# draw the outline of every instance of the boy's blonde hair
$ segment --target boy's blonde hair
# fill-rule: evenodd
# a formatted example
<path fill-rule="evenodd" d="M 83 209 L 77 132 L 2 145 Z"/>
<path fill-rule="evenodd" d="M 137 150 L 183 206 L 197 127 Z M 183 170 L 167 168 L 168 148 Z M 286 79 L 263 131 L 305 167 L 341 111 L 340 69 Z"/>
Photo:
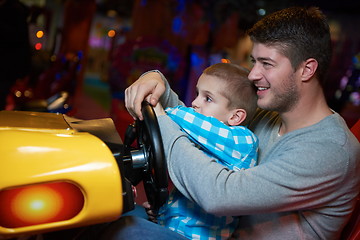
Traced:
<path fill-rule="evenodd" d="M 202 73 L 208 75 L 215 76 L 226 83 L 225 91 L 221 94 L 229 100 L 229 104 L 228 108 L 231 109 L 239 108 L 245 110 L 247 114 L 246 120 L 241 125 L 247 125 L 254 115 L 257 108 L 257 99 L 256 88 L 253 83 L 253 82 L 248 79 L 249 70 L 245 68 L 235 64 L 229 63 L 217 63 L 206 68 Z"/>

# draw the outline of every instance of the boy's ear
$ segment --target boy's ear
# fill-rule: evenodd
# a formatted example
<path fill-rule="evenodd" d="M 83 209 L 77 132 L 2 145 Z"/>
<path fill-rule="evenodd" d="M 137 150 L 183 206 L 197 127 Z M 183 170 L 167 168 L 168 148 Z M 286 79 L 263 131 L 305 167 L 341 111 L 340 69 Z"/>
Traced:
<path fill-rule="evenodd" d="M 231 114 L 228 120 L 228 125 L 231 126 L 235 126 L 239 125 L 245 120 L 247 115 L 245 110 L 243 109 L 235 109 L 231 111 Z"/>

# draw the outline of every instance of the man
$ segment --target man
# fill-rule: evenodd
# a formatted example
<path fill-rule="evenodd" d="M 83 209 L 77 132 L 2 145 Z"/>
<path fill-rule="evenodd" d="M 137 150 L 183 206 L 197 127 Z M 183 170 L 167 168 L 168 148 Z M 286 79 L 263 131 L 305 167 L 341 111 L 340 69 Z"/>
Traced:
<path fill-rule="evenodd" d="M 331 54 L 329 27 L 324 16 L 318 8 L 291 7 L 266 16 L 250 29 L 249 34 L 254 44 L 251 56 L 254 65 L 248 77 L 253 81 L 257 89 L 259 111 L 252 122 L 250 127 L 259 138 L 259 165 L 246 170 L 235 172 L 216 164 L 214 160 L 193 147 L 187 138 L 171 120 L 165 115 L 158 116 L 168 163 L 169 173 L 174 184 L 181 193 L 198 204 L 209 213 L 232 216 L 241 216 L 239 226 L 231 238 L 238 239 L 338 239 L 352 212 L 359 191 L 360 151 L 359 143 L 351 133 L 340 115 L 329 109 L 322 89 Z M 176 95 L 171 91 L 165 78 L 158 72 L 151 72 L 144 75 L 126 90 L 126 106 L 133 117 L 142 119 L 139 104 L 145 99 L 155 106 L 159 99 L 164 107 L 177 105 L 179 101 Z M 113 224 L 109 239 L 137 239 L 141 235 L 153 233 L 154 238 L 166 237 L 166 231 L 136 218 L 126 217 Z M 137 229 L 140 235 L 133 233 Z M 170 235 L 168 239 L 177 239 Z M 116 229 L 121 225 L 122 229 Z"/>

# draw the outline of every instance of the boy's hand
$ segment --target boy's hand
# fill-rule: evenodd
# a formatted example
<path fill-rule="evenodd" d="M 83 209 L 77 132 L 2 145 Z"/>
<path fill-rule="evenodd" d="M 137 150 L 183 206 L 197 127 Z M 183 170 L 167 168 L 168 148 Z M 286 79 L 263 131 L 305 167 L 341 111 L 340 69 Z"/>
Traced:
<path fill-rule="evenodd" d="M 153 222 L 156 223 L 157 223 L 157 213 L 156 213 L 152 210 L 152 206 L 148 203 L 150 202 L 144 202 L 143 205 L 148 216 L 148 219 Z"/>
<path fill-rule="evenodd" d="M 158 102 L 154 108 L 153 108 L 155 112 L 156 115 L 159 116 L 164 115 L 166 114 L 161 104 Z"/>

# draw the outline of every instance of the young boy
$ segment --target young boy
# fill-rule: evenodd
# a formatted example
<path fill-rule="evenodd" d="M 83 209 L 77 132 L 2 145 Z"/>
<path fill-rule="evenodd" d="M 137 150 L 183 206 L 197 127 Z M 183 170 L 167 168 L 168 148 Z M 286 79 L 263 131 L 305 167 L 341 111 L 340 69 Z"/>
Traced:
<path fill-rule="evenodd" d="M 181 106 L 165 109 L 166 114 L 181 127 L 198 147 L 206 153 L 216 158 L 218 163 L 222 164 L 234 171 L 249 168 L 256 164 L 257 158 L 258 141 L 256 137 L 246 126 L 255 113 L 257 106 L 256 90 L 247 77 L 249 71 L 234 64 L 226 63 L 217 63 L 204 70 L 197 83 L 197 96 L 192 103 L 192 108 Z M 174 189 L 171 193 L 167 202 L 159 211 L 158 223 L 190 239 L 228 239 L 238 224 L 237 217 L 216 216 L 205 212 L 199 205 L 183 196 L 178 190 Z M 162 107 L 158 104 L 155 108 L 156 114 L 164 114 Z"/>

